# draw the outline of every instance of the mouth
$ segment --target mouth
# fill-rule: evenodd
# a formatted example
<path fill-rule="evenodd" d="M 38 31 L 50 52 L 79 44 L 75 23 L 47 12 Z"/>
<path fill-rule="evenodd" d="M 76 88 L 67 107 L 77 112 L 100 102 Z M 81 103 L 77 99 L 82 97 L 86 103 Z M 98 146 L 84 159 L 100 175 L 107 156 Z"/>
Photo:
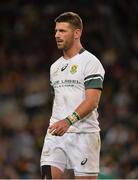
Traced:
<path fill-rule="evenodd" d="M 63 40 L 56 40 L 57 44 L 63 43 Z"/>
<path fill-rule="evenodd" d="M 61 44 L 62 42 L 61 41 L 57 41 L 57 44 Z"/>
<path fill-rule="evenodd" d="M 56 39 L 57 47 L 60 49 L 62 49 L 64 45 L 64 41 L 60 39 Z"/>

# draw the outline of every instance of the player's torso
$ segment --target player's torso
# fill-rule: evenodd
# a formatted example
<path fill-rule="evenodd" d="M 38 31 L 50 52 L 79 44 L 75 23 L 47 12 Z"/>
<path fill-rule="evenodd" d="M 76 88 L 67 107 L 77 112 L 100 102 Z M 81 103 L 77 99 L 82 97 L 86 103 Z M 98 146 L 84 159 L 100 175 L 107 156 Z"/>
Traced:
<path fill-rule="evenodd" d="M 84 51 L 83 55 L 79 54 L 74 57 L 70 60 L 66 60 L 62 58 L 61 58 L 52 65 L 50 75 L 51 85 L 53 86 L 55 95 L 54 100 L 52 112 L 51 123 L 53 123 L 58 120 L 63 119 L 69 115 L 82 103 L 85 98 L 85 88 L 84 81 L 86 73 L 86 69 L 88 68 L 88 63 L 92 57 L 91 56 L 89 57 L 87 52 L 85 53 Z M 95 111 L 91 113 L 83 120 L 74 124 L 74 125 L 70 127 L 69 131 L 72 132 L 90 132 L 99 131 L 98 123 L 96 119 L 97 119 L 97 114 L 95 114 Z"/>
<path fill-rule="evenodd" d="M 66 60 L 62 58 L 53 68 L 51 71 L 51 77 L 52 85 L 55 91 L 55 93 L 59 91 L 65 90 L 66 88 L 66 91 L 71 89 L 78 90 L 76 89 L 83 90 L 84 88 L 84 75 L 83 71 L 84 67 L 83 64 L 84 64 L 81 57 L 79 58 L 78 56 L 80 55 L 75 55 L 77 56 L 70 60 Z"/>
<path fill-rule="evenodd" d="M 63 118 L 67 116 L 72 113 L 77 106 L 84 100 L 85 96 L 84 77 L 84 67 L 82 63 L 83 63 L 84 59 L 78 54 L 70 60 L 66 60 L 62 58 L 59 59 L 59 61 L 57 61 L 51 69 L 51 85 L 53 86 L 55 95 L 54 97 L 53 112 L 53 116 L 56 118 Z M 63 110 L 64 107 L 64 112 Z"/>

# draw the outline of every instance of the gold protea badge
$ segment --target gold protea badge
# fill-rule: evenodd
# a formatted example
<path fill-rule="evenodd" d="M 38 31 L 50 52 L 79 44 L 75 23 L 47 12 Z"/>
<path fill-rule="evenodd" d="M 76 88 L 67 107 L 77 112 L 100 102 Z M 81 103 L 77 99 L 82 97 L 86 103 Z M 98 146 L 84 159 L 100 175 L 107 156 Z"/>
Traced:
<path fill-rule="evenodd" d="M 78 71 L 77 70 L 78 65 L 72 65 L 70 71 L 73 75 L 74 74 Z"/>

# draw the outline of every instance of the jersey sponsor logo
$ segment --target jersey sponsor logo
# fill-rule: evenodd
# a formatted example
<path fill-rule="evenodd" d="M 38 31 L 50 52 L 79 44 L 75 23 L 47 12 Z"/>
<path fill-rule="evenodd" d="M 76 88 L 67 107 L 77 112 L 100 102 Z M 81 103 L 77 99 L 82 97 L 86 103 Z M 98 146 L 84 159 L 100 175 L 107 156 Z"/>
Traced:
<path fill-rule="evenodd" d="M 72 65 L 70 70 L 71 74 L 75 74 L 77 71 L 78 65 Z"/>
<path fill-rule="evenodd" d="M 81 162 L 81 165 L 87 164 L 86 163 L 88 159 L 86 158 L 82 160 L 84 161 Z"/>
<path fill-rule="evenodd" d="M 64 65 L 61 69 L 61 71 L 63 71 L 67 68 L 68 64 Z"/>

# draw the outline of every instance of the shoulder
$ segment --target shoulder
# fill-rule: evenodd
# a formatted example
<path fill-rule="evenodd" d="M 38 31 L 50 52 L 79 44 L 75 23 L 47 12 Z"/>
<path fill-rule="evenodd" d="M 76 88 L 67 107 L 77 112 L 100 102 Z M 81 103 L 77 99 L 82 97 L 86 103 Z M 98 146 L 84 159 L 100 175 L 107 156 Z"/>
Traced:
<path fill-rule="evenodd" d="M 58 58 L 51 66 L 50 69 L 51 71 L 57 67 L 58 67 L 62 60 L 62 57 Z"/>
<path fill-rule="evenodd" d="M 84 62 L 86 63 L 84 64 L 88 64 L 97 65 L 95 64 L 100 65 L 102 66 L 102 65 L 99 59 L 93 54 L 87 50 L 86 50 L 81 54 L 83 61 Z"/>

